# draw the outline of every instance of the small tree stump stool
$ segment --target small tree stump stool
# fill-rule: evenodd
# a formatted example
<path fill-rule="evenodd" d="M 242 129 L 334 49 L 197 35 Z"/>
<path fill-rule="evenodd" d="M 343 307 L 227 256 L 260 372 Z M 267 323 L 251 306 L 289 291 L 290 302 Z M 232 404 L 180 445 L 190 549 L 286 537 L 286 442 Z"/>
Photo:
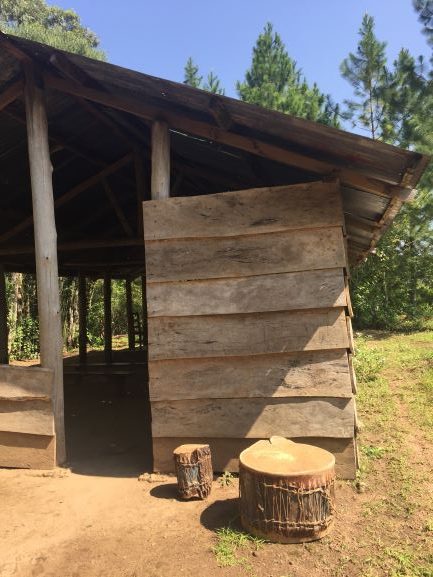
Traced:
<path fill-rule="evenodd" d="M 313 446 L 295 443 L 281 437 L 273 437 L 266 441 L 259 441 L 241 453 L 239 465 L 240 512 L 242 526 L 252 534 L 270 541 L 282 543 L 299 543 L 319 539 L 327 534 L 333 522 L 334 501 L 335 459 L 331 453 Z"/>
<path fill-rule="evenodd" d="M 193 497 L 204 499 L 210 494 L 213 480 L 213 474 L 211 458 L 211 453 L 209 445 L 195 444 L 186 444 L 178 447 L 174 450 L 173 454 L 178 485 L 178 494 L 183 499 L 189 499 Z"/>

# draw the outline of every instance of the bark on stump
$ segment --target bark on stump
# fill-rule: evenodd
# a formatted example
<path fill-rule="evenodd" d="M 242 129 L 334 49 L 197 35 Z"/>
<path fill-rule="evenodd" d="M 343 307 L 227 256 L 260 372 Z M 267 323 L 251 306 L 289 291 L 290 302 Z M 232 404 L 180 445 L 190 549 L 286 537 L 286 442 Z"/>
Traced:
<path fill-rule="evenodd" d="M 211 453 L 209 445 L 193 444 L 185 444 L 176 448 L 173 453 L 178 486 L 178 494 L 183 499 L 189 499 L 195 497 L 205 499 L 210 494 L 213 480 L 213 474 L 211 458 Z"/>
<path fill-rule="evenodd" d="M 285 543 L 299 543 L 319 539 L 327 534 L 333 522 L 334 502 L 335 459 L 332 454 L 322 449 L 308 445 L 295 443 L 281 437 L 273 437 L 268 441 L 259 441 L 241 453 L 239 467 L 240 512 L 242 525 L 249 533 L 274 542 Z"/>

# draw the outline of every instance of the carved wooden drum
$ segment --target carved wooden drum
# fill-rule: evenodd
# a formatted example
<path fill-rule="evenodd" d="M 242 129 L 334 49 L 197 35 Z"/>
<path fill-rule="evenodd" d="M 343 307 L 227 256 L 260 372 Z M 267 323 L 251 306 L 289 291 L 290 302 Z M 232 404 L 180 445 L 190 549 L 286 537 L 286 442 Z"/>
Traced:
<path fill-rule="evenodd" d="M 209 445 L 195 444 L 186 444 L 178 447 L 174 450 L 173 454 L 178 485 L 178 494 L 183 499 L 187 499 L 195 497 L 203 499 L 207 497 L 211 492 L 213 477 L 213 473 L 211 457 L 211 453 Z"/>
<path fill-rule="evenodd" d="M 298 543 L 319 539 L 327 534 L 333 522 L 334 504 L 335 457 L 327 451 L 310 445 L 295 443 L 281 437 L 273 437 L 269 440 L 259 441 L 241 453 L 239 467 L 240 512 L 242 526 L 253 535 L 272 541 L 282 543 Z"/>

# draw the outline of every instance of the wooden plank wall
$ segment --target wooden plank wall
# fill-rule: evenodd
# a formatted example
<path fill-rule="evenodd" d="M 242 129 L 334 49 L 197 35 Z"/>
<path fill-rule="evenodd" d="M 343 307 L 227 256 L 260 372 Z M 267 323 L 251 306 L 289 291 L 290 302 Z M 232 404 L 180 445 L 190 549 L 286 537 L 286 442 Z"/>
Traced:
<path fill-rule="evenodd" d="M 54 420 L 51 400 L 53 384 L 53 370 L 36 367 L 20 367 L 5 365 L 0 365 L 0 466 L 7 467 L 49 469 L 55 467 L 55 449 Z"/>
<path fill-rule="evenodd" d="M 182 197 L 144 203 L 144 226 L 146 258 L 150 391 L 155 471 L 172 471 L 172 450 L 179 444 L 195 440 L 211 442 L 215 470 L 236 470 L 239 451 L 258 439 L 278 435 L 303 440 L 328 448 L 336 454 L 339 475 L 348 479 L 355 475 L 355 461 L 353 381 L 348 356 L 351 346 L 347 312 L 349 305 L 346 279 L 347 269 L 340 190 L 337 184 L 320 182 L 288 186 L 232 192 L 189 198 Z"/>

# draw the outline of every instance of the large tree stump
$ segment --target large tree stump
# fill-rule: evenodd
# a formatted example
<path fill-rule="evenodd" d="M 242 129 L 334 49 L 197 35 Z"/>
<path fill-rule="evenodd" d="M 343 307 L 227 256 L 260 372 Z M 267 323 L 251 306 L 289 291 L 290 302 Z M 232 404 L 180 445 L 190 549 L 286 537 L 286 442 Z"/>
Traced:
<path fill-rule="evenodd" d="M 332 454 L 322 449 L 308 445 L 295 443 L 281 437 L 273 437 L 268 441 L 259 441 L 241 453 L 239 466 L 240 478 L 240 505 L 241 523 L 248 532 L 271 541 L 282 543 L 298 543 L 319 539 L 326 535 L 332 525 L 334 510 L 334 499 L 335 459 Z"/>
<path fill-rule="evenodd" d="M 211 458 L 211 453 L 209 445 L 195 444 L 185 444 L 176 448 L 173 453 L 178 484 L 178 490 L 179 496 L 183 499 L 188 499 L 194 497 L 204 499 L 210 494 L 213 478 L 213 474 Z"/>

